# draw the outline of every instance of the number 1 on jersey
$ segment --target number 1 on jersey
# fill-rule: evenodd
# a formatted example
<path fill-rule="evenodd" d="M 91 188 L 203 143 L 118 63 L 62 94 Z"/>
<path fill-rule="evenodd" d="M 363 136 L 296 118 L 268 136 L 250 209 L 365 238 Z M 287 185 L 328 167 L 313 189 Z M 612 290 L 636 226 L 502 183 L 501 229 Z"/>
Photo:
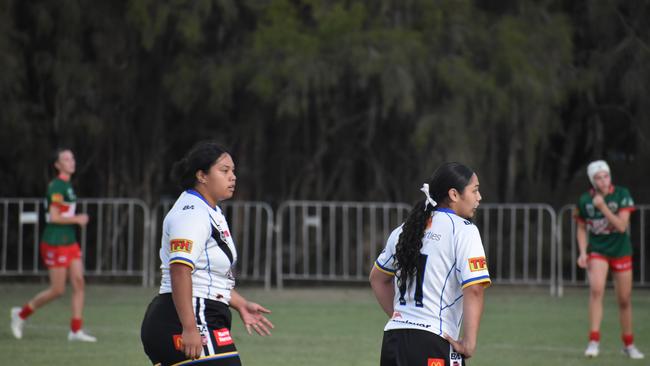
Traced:
<path fill-rule="evenodd" d="M 415 276 L 415 290 L 413 298 L 414 298 L 416 308 L 417 307 L 423 307 L 423 291 L 424 273 L 426 268 L 426 264 L 428 256 L 424 254 L 420 254 L 418 260 Z M 400 296 L 399 301 L 400 305 L 406 305 L 405 295 L 406 293 L 406 283 L 402 283 L 400 287 Z"/>

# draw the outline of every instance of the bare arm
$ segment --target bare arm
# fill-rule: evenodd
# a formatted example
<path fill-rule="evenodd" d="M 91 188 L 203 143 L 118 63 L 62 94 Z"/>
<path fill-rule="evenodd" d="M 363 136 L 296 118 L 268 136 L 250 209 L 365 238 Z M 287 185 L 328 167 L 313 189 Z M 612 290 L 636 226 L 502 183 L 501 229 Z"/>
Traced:
<path fill-rule="evenodd" d="M 56 205 L 50 205 L 48 212 L 49 212 L 50 220 L 51 223 L 63 225 L 70 224 L 74 224 L 82 226 L 86 225 L 88 221 L 88 215 L 84 214 L 78 214 L 70 217 L 66 217 L 62 215 L 59 209 Z"/>
<path fill-rule="evenodd" d="M 483 284 L 477 284 L 466 287 L 463 291 L 463 338 L 459 340 L 455 340 L 448 335 L 443 336 L 449 341 L 456 352 L 463 354 L 466 358 L 470 358 L 474 353 L 476 348 L 478 332 L 484 304 L 484 288 Z"/>
<path fill-rule="evenodd" d="M 194 359 L 200 357 L 202 350 L 202 340 L 197 328 L 195 316 L 192 303 L 192 283 L 191 276 L 192 268 L 184 264 L 178 263 L 172 263 L 170 266 L 170 272 L 172 288 L 172 296 L 177 313 L 183 329 L 182 336 L 182 341 L 183 351 L 188 358 Z"/>
<path fill-rule="evenodd" d="M 578 245 L 579 252 L 579 256 L 577 260 L 577 263 L 580 268 L 587 268 L 587 246 L 588 244 L 587 239 L 586 224 L 581 221 L 577 221 L 577 226 L 576 237 Z"/>
<path fill-rule="evenodd" d="M 395 296 L 393 281 L 394 281 L 394 276 L 389 275 L 379 270 L 374 265 L 371 271 L 369 280 L 374 294 L 379 304 L 385 313 L 391 318 L 394 310 L 393 305 L 394 296 Z"/>

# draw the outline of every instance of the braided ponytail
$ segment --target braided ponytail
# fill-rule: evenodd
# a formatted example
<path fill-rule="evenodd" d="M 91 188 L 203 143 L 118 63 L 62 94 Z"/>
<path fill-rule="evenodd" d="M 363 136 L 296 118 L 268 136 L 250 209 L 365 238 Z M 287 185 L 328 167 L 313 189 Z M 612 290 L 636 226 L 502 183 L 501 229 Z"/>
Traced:
<path fill-rule="evenodd" d="M 471 169 L 459 163 L 443 163 L 434 173 L 428 184 L 423 186 L 427 199 L 419 201 L 411 211 L 403 225 L 403 230 L 399 237 L 395 252 L 397 284 L 398 288 L 403 289 L 409 288 L 416 275 L 420 253 L 423 244 L 422 240 L 427 224 L 435 208 L 433 204 L 448 206 L 450 200 L 448 192 L 453 188 L 460 192 L 464 191 L 474 173 Z"/>

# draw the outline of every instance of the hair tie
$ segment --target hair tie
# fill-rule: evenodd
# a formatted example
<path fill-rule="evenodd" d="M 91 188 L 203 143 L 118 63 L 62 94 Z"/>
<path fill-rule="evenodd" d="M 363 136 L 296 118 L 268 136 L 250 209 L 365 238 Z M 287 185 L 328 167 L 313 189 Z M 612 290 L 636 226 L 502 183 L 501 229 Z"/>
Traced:
<path fill-rule="evenodd" d="M 431 205 L 433 209 L 434 208 L 436 207 L 437 203 L 437 202 L 430 197 L 429 188 L 429 184 L 425 183 L 424 183 L 421 188 L 420 190 L 425 194 L 426 198 L 424 210 L 426 211 L 428 205 Z"/>

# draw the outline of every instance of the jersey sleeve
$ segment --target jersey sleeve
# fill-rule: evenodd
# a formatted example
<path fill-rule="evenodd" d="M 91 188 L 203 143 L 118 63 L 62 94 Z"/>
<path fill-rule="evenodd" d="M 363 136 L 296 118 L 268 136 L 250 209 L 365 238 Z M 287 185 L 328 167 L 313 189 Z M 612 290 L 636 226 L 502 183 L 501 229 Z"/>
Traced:
<path fill-rule="evenodd" d="M 211 233 L 211 226 L 208 219 L 197 214 L 196 210 L 179 213 L 169 225 L 169 242 L 162 244 L 168 246 L 169 256 L 169 265 L 176 263 L 185 264 L 194 270 L 198 258 L 204 250 L 205 244 L 209 238 Z"/>
<path fill-rule="evenodd" d="M 379 255 L 377 259 L 374 264 L 374 267 L 380 271 L 386 274 L 393 276 L 395 275 L 395 268 L 394 261 L 395 249 L 400 235 L 402 231 L 402 226 L 396 229 L 390 234 L 385 247 L 383 251 Z"/>
<path fill-rule="evenodd" d="M 584 195 L 580 197 L 580 198 L 577 205 L 573 211 L 573 218 L 578 222 L 586 223 L 587 216 L 586 212 Z"/>
<path fill-rule="evenodd" d="M 628 189 L 624 188 L 621 193 L 621 198 L 619 206 L 619 211 L 628 211 L 632 212 L 636 209 L 633 198 L 632 197 Z"/>
<path fill-rule="evenodd" d="M 47 194 L 47 201 L 50 206 L 61 207 L 65 202 L 65 187 L 61 184 L 60 184 L 55 180 L 50 183 L 48 187 Z"/>
<path fill-rule="evenodd" d="M 465 227 L 458 232 L 457 241 L 457 268 L 459 268 L 460 281 L 462 288 L 477 284 L 481 284 L 484 286 L 488 286 L 492 283 L 489 274 L 484 250 L 478 229 L 471 223 L 465 222 Z"/>

